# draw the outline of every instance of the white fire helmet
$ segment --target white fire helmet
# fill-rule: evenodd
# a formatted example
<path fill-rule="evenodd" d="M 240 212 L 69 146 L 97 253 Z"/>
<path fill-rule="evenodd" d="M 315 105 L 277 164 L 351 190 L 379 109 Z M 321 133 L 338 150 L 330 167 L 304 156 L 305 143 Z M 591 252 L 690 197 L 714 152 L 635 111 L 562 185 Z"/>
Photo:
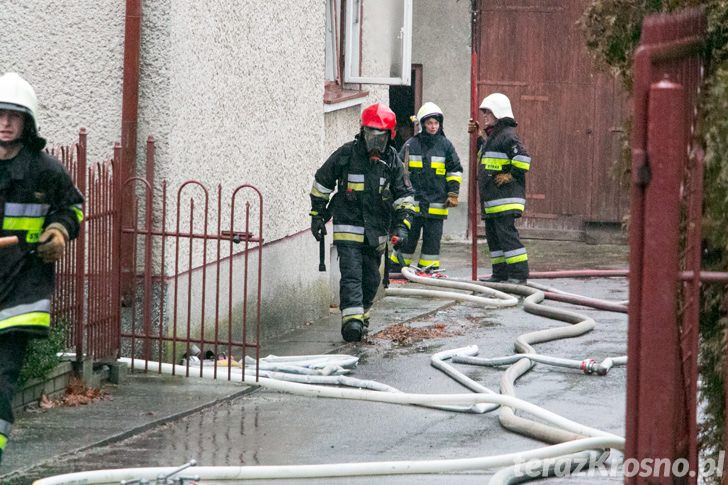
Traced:
<path fill-rule="evenodd" d="M 492 112 L 496 119 L 499 119 L 507 117 L 511 118 L 515 120 L 512 110 L 510 100 L 506 95 L 499 93 L 493 93 L 484 98 L 480 106 L 480 110 L 488 109 Z"/>
<path fill-rule="evenodd" d="M 442 125 L 444 116 L 440 108 L 434 103 L 430 102 L 425 102 L 417 112 L 417 119 L 420 126 L 423 126 L 423 121 L 425 118 L 435 116 Z"/>
<path fill-rule="evenodd" d="M 31 85 L 17 73 L 10 72 L 5 74 L 0 77 L 0 109 L 16 111 L 27 113 L 32 121 L 32 132 L 38 134 L 37 118 L 38 104 L 35 92 Z"/>

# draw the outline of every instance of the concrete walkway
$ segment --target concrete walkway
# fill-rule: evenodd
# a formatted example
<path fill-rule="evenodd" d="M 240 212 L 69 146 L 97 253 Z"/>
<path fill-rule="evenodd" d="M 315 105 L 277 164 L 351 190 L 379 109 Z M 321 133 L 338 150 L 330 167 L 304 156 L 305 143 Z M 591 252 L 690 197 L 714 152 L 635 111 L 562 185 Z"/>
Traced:
<path fill-rule="evenodd" d="M 175 376 L 163 376 L 151 374 L 130 374 L 120 386 L 106 386 L 110 398 L 85 406 L 73 408 L 56 408 L 25 413 L 18 418 L 0 470 L 0 484 L 19 484 L 30 483 L 30 470 L 84 450 L 118 441 L 164 423 L 177 419 L 251 391 L 249 387 L 240 382 L 213 381 Z M 526 241 L 533 270 L 626 268 L 626 246 L 590 246 L 583 243 L 542 241 Z M 337 312 L 317 321 L 302 323 L 300 327 L 275 341 L 263 345 L 261 355 L 295 355 L 348 352 L 339 332 L 339 316 Z M 445 300 L 387 298 L 378 302 L 372 312 L 372 332 L 376 332 L 392 324 L 421 318 L 453 304 Z M 466 244 L 451 243 L 443 246 L 442 263 L 451 277 L 470 277 L 470 249 Z M 485 257 L 481 255 L 481 268 L 488 267 Z M 487 268 L 480 273 L 487 274 Z"/>

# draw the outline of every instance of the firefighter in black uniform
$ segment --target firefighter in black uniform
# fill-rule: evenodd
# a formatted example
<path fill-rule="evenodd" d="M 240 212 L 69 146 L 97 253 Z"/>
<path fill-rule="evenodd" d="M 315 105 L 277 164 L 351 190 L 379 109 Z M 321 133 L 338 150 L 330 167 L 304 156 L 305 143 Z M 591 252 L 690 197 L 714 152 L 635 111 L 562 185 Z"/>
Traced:
<path fill-rule="evenodd" d="M 482 213 L 484 220 L 492 267 L 492 275 L 488 281 L 525 284 L 529 273 L 527 252 L 519 237 L 514 220 L 522 216 L 525 206 L 525 176 L 530 167 L 531 160 L 525 148 L 520 141 L 515 130 L 517 123 L 514 117 L 508 97 L 500 93 L 494 93 L 485 97 L 479 108 L 483 114 L 485 138 L 478 137 L 478 180 Z M 468 128 L 469 134 L 479 129 L 479 123 L 471 119 Z"/>
<path fill-rule="evenodd" d="M 443 113 L 437 105 L 428 101 L 418 110 L 417 118 L 422 131 L 408 140 L 399 152 L 407 170 L 415 193 L 415 218 L 406 243 L 400 249 L 401 257 L 407 265 L 411 264 L 419 238 L 422 231 L 422 244 L 418 264 L 419 268 L 429 272 L 437 272 L 440 268 L 440 247 L 444 222 L 448 214 L 448 208 L 457 206 L 460 186 L 462 179 L 462 168 L 456 150 L 443 133 Z M 393 254 L 390 258 L 392 262 L 391 272 L 401 271 L 397 257 Z"/>
<path fill-rule="evenodd" d="M 395 134 L 396 116 L 385 104 L 373 104 L 362 112 L 360 133 L 351 141 L 338 148 L 316 172 L 311 194 L 311 231 L 318 241 L 326 234 L 325 223 L 333 216 L 333 240 L 337 248 L 341 276 L 340 285 L 340 307 L 342 314 L 341 336 L 348 342 L 360 341 L 368 330 L 369 312 L 381 280 L 379 269 L 382 255 L 387 243 L 390 224 L 394 226 L 392 242 L 396 248 L 406 241 L 414 209 L 413 191 L 404 173 L 403 165 L 391 144 Z M 328 207 L 329 197 L 337 189 Z"/>
<path fill-rule="evenodd" d="M 42 151 L 46 141 L 37 134 L 37 100 L 33 88 L 21 77 L 13 72 L 0 76 L 0 202 L 1 238 L 16 236 L 19 243 L 0 248 L 0 461 L 14 420 L 12 405 L 19 375 L 30 339 L 47 337 L 49 331 L 51 299 L 54 287 L 54 263 L 62 257 L 67 241 L 77 236 L 83 216 L 82 208 L 83 198 L 60 163 Z"/>

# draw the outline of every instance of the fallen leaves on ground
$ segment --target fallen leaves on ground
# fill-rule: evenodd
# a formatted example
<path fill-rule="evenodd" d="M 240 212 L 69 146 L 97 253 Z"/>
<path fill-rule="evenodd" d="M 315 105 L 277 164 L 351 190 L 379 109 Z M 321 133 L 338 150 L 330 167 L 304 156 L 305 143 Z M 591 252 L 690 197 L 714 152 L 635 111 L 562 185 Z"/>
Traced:
<path fill-rule="evenodd" d="M 86 387 L 83 382 L 77 379 L 72 379 L 66 389 L 64 396 L 55 400 L 50 400 L 46 394 L 42 394 L 39 400 L 39 407 L 43 409 L 48 409 L 58 407 L 74 407 L 88 404 L 100 400 L 112 399 L 106 390 L 101 389 Z"/>
<path fill-rule="evenodd" d="M 395 324 L 373 335 L 373 338 L 390 340 L 399 345 L 407 345 L 417 341 L 445 337 L 450 336 L 450 334 L 446 329 L 446 325 L 442 323 L 438 323 L 430 327 L 420 327 L 422 328 L 411 327 L 405 324 Z"/>

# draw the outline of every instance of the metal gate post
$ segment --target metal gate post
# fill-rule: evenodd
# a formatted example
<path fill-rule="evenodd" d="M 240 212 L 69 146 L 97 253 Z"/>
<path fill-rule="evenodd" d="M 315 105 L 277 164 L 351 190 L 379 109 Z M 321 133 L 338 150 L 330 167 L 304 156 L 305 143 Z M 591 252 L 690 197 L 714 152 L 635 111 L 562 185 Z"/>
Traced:
<path fill-rule="evenodd" d="M 120 344 L 121 328 L 121 301 L 122 267 L 121 253 L 122 249 L 122 185 L 123 177 L 121 171 L 121 145 L 117 142 L 114 147 L 114 153 L 112 174 L 113 178 L 113 200 L 112 204 L 113 208 L 112 229 L 113 234 L 112 245 L 112 299 L 111 297 L 112 307 L 111 314 L 114 321 L 113 329 L 114 335 L 107 335 L 107 339 L 112 339 L 119 355 L 121 348 Z"/>
<path fill-rule="evenodd" d="M 477 180 L 477 173 L 478 165 L 477 154 L 478 150 L 477 141 L 479 134 L 477 130 L 469 136 L 469 162 L 468 185 L 468 215 L 471 244 L 471 279 L 476 282 L 478 278 L 478 226 L 480 218 L 480 207 Z M 479 0 L 471 0 L 471 36 L 470 115 L 473 120 L 477 120 L 479 111 L 478 91 L 479 55 L 480 42 L 479 35 Z"/>
<path fill-rule="evenodd" d="M 86 234 L 88 225 L 87 219 L 76 240 L 75 269 L 75 289 L 73 294 L 77 301 L 78 309 L 75 313 L 76 317 L 75 341 L 76 361 L 82 360 L 84 353 L 84 339 L 86 319 L 84 317 L 83 301 L 85 277 Z M 88 197 L 87 184 L 87 133 L 85 128 L 81 128 L 79 132 L 76 185 L 80 192 L 86 197 Z"/>
<path fill-rule="evenodd" d="M 649 123 L 647 127 L 647 169 L 643 169 L 641 182 L 645 184 L 644 193 L 643 232 L 638 241 L 641 245 L 641 261 L 630 261 L 641 266 L 640 279 L 629 283 L 641 287 L 640 300 L 630 301 L 630 327 L 630 338 L 628 344 L 628 422 L 635 426 L 628 426 L 626 458 L 636 458 L 641 463 L 644 458 L 674 460 L 687 457 L 687 405 L 682 373 L 677 307 L 679 260 L 681 182 L 687 156 L 686 130 L 681 120 L 685 120 L 686 100 L 683 86 L 669 81 L 661 81 L 650 86 L 647 111 Z M 630 470 L 625 469 L 625 483 L 633 484 L 678 483 L 672 476 L 646 477 L 630 476 Z M 660 405 L 654 403 L 659 399 Z"/>

